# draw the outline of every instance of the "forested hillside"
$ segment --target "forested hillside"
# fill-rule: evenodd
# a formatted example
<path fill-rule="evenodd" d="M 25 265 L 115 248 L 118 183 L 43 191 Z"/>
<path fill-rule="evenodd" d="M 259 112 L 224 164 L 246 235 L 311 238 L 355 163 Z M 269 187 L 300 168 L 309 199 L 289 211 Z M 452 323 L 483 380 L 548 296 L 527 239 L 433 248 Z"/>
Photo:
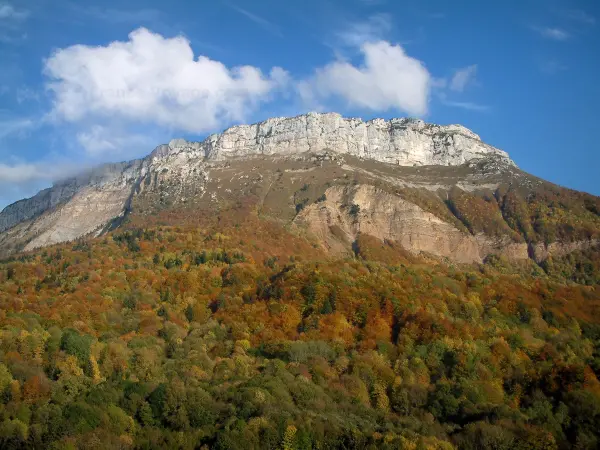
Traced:
<path fill-rule="evenodd" d="M 81 449 L 330 449 L 337 448 L 408 449 L 592 449 L 600 446 L 600 299 L 598 251 L 575 252 L 562 259 L 548 259 L 542 267 L 529 260 L 518 265 L 493 257 L 482 265 L 461 266 L 409 254 L 399 246 L 360 235 L 354 246 L 356 257 L 339 259 L 324 253 L 317 244 L 278 225 L 251 215 L 242 218 L 220 216 L 204 223 L 166 218 L 133 222 L 103 237 L 55 246 L 11 258 L 0 265 L 0 448 Z"/>

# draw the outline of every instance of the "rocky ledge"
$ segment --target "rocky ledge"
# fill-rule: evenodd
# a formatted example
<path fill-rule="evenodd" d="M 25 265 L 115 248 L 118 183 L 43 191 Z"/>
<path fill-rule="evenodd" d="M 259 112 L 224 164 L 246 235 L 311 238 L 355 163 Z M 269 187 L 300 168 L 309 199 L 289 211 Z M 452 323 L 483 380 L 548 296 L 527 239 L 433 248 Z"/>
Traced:
<path fill-rule="evenodd" d="M 219 134 L 212 135 L 202 142 L 190 142 L 180 139 L 173 140 L 167 145 L 160 146 L 152 153 L 152 157 L 159 158 L 182 152 L 191 152 L 208 159 L 221 160 L 233 157 L 249 157 L 257 155 L 288 155 L 313 151 L 318 152 L 326 150 L 372 160 L 406 166 L 439 165 L 460 165 L 480 158 L 495 157 L 514 166 L 507 153 L 482 142 L 478 135 L 460 125 L 443 126 L 426 123 L 420 119 L 401 118 L 388 120 L 374 119 L 366 122 L 356 118 L 345 118 L 336 113 L 310 113 L 290 118 L 272 118 L 256 124 L 232 127 Z"/>

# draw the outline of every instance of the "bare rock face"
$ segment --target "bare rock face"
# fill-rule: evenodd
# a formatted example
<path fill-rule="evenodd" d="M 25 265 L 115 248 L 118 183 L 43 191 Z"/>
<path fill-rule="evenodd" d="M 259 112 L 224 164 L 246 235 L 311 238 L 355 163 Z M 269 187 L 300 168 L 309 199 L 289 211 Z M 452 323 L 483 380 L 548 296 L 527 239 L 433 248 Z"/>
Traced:
<path fill-rule="evenodd" d="M 298 117 L 270 119 L 259 124 L 236 126 L 197 143 L 178 139 L 158 147 L 144 159 L 118 164 L 109 164 L 56 184 L 33 197 L 6 207 L 0 214 L 0 255 L 71 241 L 83 236 L 100 234 L 133 209 L 143 214 L 166 208 L 221 208 L 249 197 L 257 199 L 260 207 L 273 212 L 269 217 L 307 228 L 333 253 L 349 252 L 359 233 L 397 242 L 413 253 L 422 252 L 464 263 L 481 262 L 490 254 L 502 254 L 512 260 L 531 258 L 539 262 L 551 255 L 562 255 L 592 244 L 577 242 L 529 246 L 524 241 L 512 240 L 508 233 L 484 233 L 485 228 L 474 229 L 447 206 L 448 192 L 455 187 L 468 192 L 485 191 L 488 199 L 501 184 L 517 185 L 529 190 L 543 188 L 543 182 L 520 171 L 505 152 L 486 144 L 473 132 L 459 125 L 440 126 L 413 119 L 376 119 L 366 122 L 332 113 L 326 114 L 309 113 Z M 498 220 L 504 220 L 498 208 Z M 324 200 L 316 200 L 325 192 Z M 506 225 L 502 230 L 513 231 Z"/>
<path fill-rule="evenodd" d="M 207 159 L 221 160 L 233 157 L 244 157 L 260 155 L 286 155 L 327 150 L 341 154 L 346 154 L 376 161 L 408 166 L 419 165 L 460 165 L 475 159 L 494 156 L 513 164 L 507 153 L 483 143 L 477 134 L 459 125 L 440 126 L 426 123 L 421 120 L 404 118 L 388 120 L 376 119 L 366 122 L 359 119 L 349 119 L 335 113 L 320 114 L 311 113 L 291 118 L 273 118 L 257 124 L 232 127 L 220 134 L 213 135 L 200 143 L 192 143 L 181 140 L 173 140 L 167 148 L 161 148 L 159 154 L 193 150 L 204 154 Z"/>
<path fill-rule="evenodd" d="M 467 234 L 416 205 L 372 186 L 359 185 L 348 188 L 337 186 L 329 188 L 326 192 L 326 200 L 308 206 L 295 219 L 296 223 L 309 228 L 324 244 L 327 248 L 335 252 L 344 252 L 347 248 L 347 243 L 354 241 L 359 233 L 367 234 L 383 240 L 392 240 L 398 242 L 407 250 L 416 254 L 423 252 L 462 263 L 482 262 L 485 257 L 492 252 L 499 253 L 507 252 L 507 256 L 513 259 L 524 259 L 528 257 L 526 244 L 515 244 L 494 240 L 484 235 L 475 236 Z"/>
<path fill-rule="evenodd" d="M 93 188 L 99 190 L 108 188 L 115 183 L 124 187 L 128 180 L 134 180 L 138 175 L 138 170 L 141 166 L 141 160 L 123 163 L 107 164 L 92 170 L 87 171 L 78 176 L 56 183 L 53 187 L 43 190 L 33 197 L 19 201 L 6 207 L 0 214 L 0 233 L 20 223 L 34 218 L 47 211 L 67 202 L 84 189 Z"/>
<path fill-rule="evenodd" d="M 41 217 L 33 223 L 31 230 L 35 232 L 35 237 L 25 246 L 24 250 L 29 250 L 50 245 L 54 243 L 74 240 L 81 236 L 98 234 L 113 220 L 122 215 L 130 194 L 130 190 L 124 189 L 122 185 L 111 184 L 99 189 L 92 187 L 85 187 L 73 197 L 61 208 Z"/>
<path fill-rule="evenodd" d="M 98 234 L 114 219 L 124 214 L 133 190 L 142 172 L 142 161 L 133 161 L 128 163 L 108 164 L 69 180 L 60 183 L 51 188 L 45 190 L 30 199 L 21 201 L 7 207 L 0 215 L 0 222 L 4 236 L 0 233 L 0 243 L 5 240 L 18 241 L 25 241 L 24 251 L 61 242 L 70 241 L 89 234 Z"/>
<path fill-rule="evenodd" d="M 197 175 L 186 168 L 198 168 L 204 162 L 269 155 L 291 156 L 309 152 L 328 151 L 376 161 L 406 166 L 441 165 L 460 165 L 470 161 L 492 156 L 509 164 L 513 164 L 506 153 L 482 142 L 475 133 L 459 125 L 440 126 L 413 119 L 376 119 L 366 122 L 359 119 L 347 119 L 336 113 L 321 114 L 311 113 L 291 118 L 273 118 L 257 124 L 232 127 L 221 134 L 213 135 L 202 142 L 189 142 L 177 138 L 168 144 L 159 146 L 144 160 L 107 165 L 61 182 L 29 199 L 20 201 L 5 208 L 0 214 L 0 233 L 26 221 L 35 220 L 44 213 L 58 208 L 62 210 L 67 203 L 73 201 L 72 210 L 66 209 L 61 219 L 54 215 L 36 223 L 32 228 L 40 233 L 26 248 L 36 245 L 47 245 L 72 239 L 100 228 L 111 219 L 123 213 L 132 188 L 148 173 L 158 170 L 165 172 L 175 169 L 183 182 L 193 179 Z M 66 217 L 67 211 L 87 210 L 88 214 Z M 102 205 L 103 198 L 113 206 Z"/>
<path fill-rule="evenodd" d="M 72 197 L 81 187 L 81 186 L 72 180 L 57 184 L 51 188 L 43 190 L 32 198 L 19 201 L 6 207 L 0 215 L 0 233 L 22 222 L 32 218 L 56 206 L 62 202 Z"/>
<path fill-rule="evenodd" d="M 540 243 L 531 246 L 530 251 L 532 259 L 539 263 L 551 257 L 561 257 L 578 250 L 586 250 L 596 246 L 600 245 L 600 239 L 590 239 L 588 240 L 583 240 L 572 242 L 553 242 L 549 244 Z"/>

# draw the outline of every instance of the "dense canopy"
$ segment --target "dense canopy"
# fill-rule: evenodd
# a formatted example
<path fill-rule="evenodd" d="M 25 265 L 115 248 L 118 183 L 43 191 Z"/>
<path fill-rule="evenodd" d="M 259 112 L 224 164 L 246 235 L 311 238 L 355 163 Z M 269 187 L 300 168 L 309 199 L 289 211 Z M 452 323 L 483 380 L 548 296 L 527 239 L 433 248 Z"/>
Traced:
<path fill-rule="evenodd" d="M 330 258 L 307 239 L 268 221 L 249 217 L 205 224 L 182 221 L 180 227 L 131 223 L 107 236 L 53 247 L 12 258 L 0 265 L 0 448 L 101 449 L 155 448 L 276 449 L 380 448 L 399 449 L 586 449 L 600 446 L 600 292 L 597 282 L 597 255 L 578 252 L 541 268 L 532 263 L 515 266 L 497 258 L 478 266 L 460 266 L 409 255 L 396 245 L 361 236 L 355 246 L 356 258 Z"/>

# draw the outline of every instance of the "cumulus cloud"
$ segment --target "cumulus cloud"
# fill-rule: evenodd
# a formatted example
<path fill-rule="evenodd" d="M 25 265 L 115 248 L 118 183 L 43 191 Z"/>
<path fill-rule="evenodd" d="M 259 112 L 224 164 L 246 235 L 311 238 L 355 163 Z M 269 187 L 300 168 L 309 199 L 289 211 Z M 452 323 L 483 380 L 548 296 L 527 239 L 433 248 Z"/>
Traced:
<path fill-rule="evenodd" d="M 533 29 L 541 36 L 547 39 L 559 41 L 565 41 L 570 38 L 570 34 L 566 31 L 560 28 L 548 27 L 534 27 Z"/>
<path fill-rule="evenodd" d="M 458 92 L 463 92 L 467 86 L 475 81 L 477 70 L 477 66 L 478 65 L 474 64 L 461 69 L 456 70 L 450 82 L 449 86 L 451 90 Z"/>
<path fill-rule="evenodd" d="M 364 42 L 359 48 L 364 61 L 359 67 L 345 61 L 338 60 L 316 70 L 313 77 L 300 83 L 299 92 L 308 103 L 323 102 L 333 98 L 343 100 L 350 106 L 368 109 L 374 111 L 400 110 L 412 115 L 420 116 L 426 114 L 431 80 L 431 76 L 421 61 L 407 55 L 402 47 L 386 41 Z"/>
<path fill-rule="evenodd" d="M 251 66 L 228 67 L 221 63 L 204 56 L 195 57 L 189 41 L 183 37 L 165 38 L 144 28 L 131 32 L 127 42 L 115 42 L 103 47 L 77 45 L 56 51 L 45 63 L 44 72 L 52 80 L 46 85 L 54 95 L 53 116 L 73 123 L 91 117 L 108 117 L 155 124 L 191 132 L 211 131 L 229 122 L 244 121 L 259 104 L 270 99 L 272 94 L 288 82 L 288 74 L 282 69 L 275 66 L 266 76 L 258 68 Z"/>
<path fill-rule="evenodd" d="M 333 99 L 345 101 L 348 105 L 375 111 L 399 110 L 412 115 L 426 114 L 430 87 L 433 81 L 422 62 L 406 54 L 402 47 L 376 37 L 390 28 L 389 16 L 377 15 L 362 24 L 356 24 L 339 36 L 362 55 L 362 63 L 357 65 L 340 58 L 318 69 L 308 79 L 294 80 L 283 68 L 273 67 L 267 75 L 255 66 L 228 67 L 205 56 L 195 57 L 189 41 L 183 37 L 166 38 L 143 28 L 132 31 L 128 40 L 97 47 L 77 45 L 58 50 L 45 61 L 44 72 L 49 79 L 47 86 L 53 97 L 51 117 L 84 126 L 89 123 L 102 124 L 77 132 L 77 140 L 90 156 L 115 151 L 138 137 L 116 138 L 104 125 L 121 120 L 125 123 L 155 125 L 168 130 L 198 133 L 214 131 L 235 122 L 245 122 L 259 106 L 281 94 L 285 97 L 291 92 L 299 92 L 311 106 Z"/>

